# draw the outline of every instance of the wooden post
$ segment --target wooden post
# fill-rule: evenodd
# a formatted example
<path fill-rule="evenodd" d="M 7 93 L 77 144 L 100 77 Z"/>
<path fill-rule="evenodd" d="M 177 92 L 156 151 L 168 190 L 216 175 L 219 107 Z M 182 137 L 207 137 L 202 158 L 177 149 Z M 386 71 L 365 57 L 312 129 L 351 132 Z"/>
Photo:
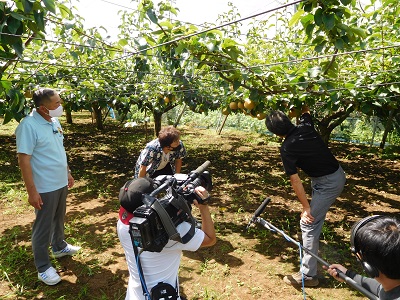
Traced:
<path fill-rule="evenodd" d="M 225 115 L 225 117 L 218 131 L 218 135 L 220 135 L 225 123 L 227 119 L 228 115 Z"/>
<path fill-rule="evenodd" d="M 174 124 L 175 129 L 179 123 L 181 118 L 183 114 L 186 109 L 186 103 L 185 103 L 181 111 L 176 120 Z"/>

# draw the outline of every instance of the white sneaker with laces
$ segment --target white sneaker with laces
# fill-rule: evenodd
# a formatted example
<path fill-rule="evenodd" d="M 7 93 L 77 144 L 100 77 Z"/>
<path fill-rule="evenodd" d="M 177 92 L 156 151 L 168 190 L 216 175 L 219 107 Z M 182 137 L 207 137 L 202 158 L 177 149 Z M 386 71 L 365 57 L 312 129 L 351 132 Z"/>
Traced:
<path fill-rule="evenodd" d="M 48 285 L 54 285 L 60 282 L 61 281 L 61 277 L 57 274 L 56 270 L 52 267 L 51 267 L 46 270 L 47 271 L 40 273 L 39 271 L 38 275 L 38 279 Z"/>
<path fill-rule="evenodd" d="M 82 247 L 76 246 L 72 246 L 74 245 L 67 244 L 67 246 L 63 249 L 59 251 L 53 251 L 53 257 L 58 258 L 69 255 L 71 256 L 76 254 L 81 248 Z"/>

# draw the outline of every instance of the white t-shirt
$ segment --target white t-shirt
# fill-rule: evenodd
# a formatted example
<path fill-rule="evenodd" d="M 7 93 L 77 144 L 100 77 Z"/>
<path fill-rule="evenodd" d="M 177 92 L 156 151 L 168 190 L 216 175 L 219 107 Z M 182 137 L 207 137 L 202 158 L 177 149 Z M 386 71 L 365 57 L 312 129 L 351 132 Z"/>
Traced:
<path fill-rule="evenodd" d="M 143 251 L 140 255 L 140 260 L 144 275 L 148 291 L 158 283 L 161 282 L 169 283 L 174 287 L 179 286 L 178 275 L 178 271 L 182 254 L 182 250 L 195 251 L 199 249 L 204 239 L 205 233 L 201 230 L 196 228 L 194 236 L 188 243 L 184 244 L 170 240 L 161 252 L 153 252 Z M 145 300 L 137 269 L 136 259 L 133 248 L 132 242 L 129 233 L 129 225 L 124 224 L 118 219 L 117 228 L 117 233 L 124 250 L 129 271 L 129 281 L 125 300 Z M 182 237 L 189 231 L 191 224 L 184 222 L 177 226 L 177 230 Z"/>
<path fill-rule="evenodd" d="M 166 152 L 165 154 L 163 150 L 162 152 L 162 157 L 160 163 L 160 164 L 157 169 L 158 170 L 160 170 L 164 168 L 169 162 L 170 152 L 166 154 Z"/>

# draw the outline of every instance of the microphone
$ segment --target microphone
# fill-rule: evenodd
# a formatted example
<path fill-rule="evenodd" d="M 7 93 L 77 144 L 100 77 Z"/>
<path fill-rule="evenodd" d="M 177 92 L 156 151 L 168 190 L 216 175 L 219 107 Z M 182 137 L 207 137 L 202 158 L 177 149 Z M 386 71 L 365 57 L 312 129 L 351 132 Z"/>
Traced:
<path fill-rule="evenodd" d="M 188 177 L 183 184 L 179 187 L 177 191 L 178 193 L 183 191 L 187 186 L 188 184 L 196 179 L 201 174 L 210 166 L 211 162 L 207 160 L 206 162 L 205 162 L 195 170 L 190 172 L 188 175 Z"/>
<path fill-rule="evenodd" d="M 211 164 L 210 161 L 207 161 L 205 162 L 194 171 L 191 172 L 190 177 L 190 178 L 194 179 L 200 174 L 204 172 L 210 165 Z"/>
<path fill-rule="evenodd" d="M 246 228 L 246 231 L 249 228 L 252 223 L 254 223 L 257 218 L 265 209 L 265 208 L 271 200 L 268 196 L 258 208 L 255 212 L 252 218 L 248 224 Z"/>

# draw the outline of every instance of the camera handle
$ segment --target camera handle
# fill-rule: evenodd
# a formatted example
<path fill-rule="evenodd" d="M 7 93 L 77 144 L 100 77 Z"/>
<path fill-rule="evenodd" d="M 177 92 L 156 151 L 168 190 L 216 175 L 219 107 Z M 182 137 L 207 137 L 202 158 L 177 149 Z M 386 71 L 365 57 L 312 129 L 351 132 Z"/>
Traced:
<path fill-rule="evenodd" d="M 154 197 L 161 192 L 167 189 L 168 186 L 172 186 L 173 184 L 176 180 L 175 178 L 171 176 L 172 177 L 168 179 L 160 185 L 160 186 L 150 193 L 150 196 Z"/>
<path fill-rule="evenodd" d="M 317 261 L 329 268 L 330 264 L 313 253 L 308 249 L 304 247 L 300 243 L 289 236 L 284 232 L 262 218 L 256 216 L 261 214 L 269 202 L 270 198 L 267 198 L 260 206 L 257 210 L 252 219 L 247 227 L 247 229 L 252 222 L 260 224 L 265 228 L 275 233 L 277 232 L 281 234 L 285 239 L 298 245 L 301 249 L 317 259 Z M 379 300 L 379 298 L 366 289 L 342 272 L 340 270 L 336 269 L 339 277 L 351 286 L 363 294 L 371 300 Z M 252 220 L 256 217 L 254 221 Z"/>

